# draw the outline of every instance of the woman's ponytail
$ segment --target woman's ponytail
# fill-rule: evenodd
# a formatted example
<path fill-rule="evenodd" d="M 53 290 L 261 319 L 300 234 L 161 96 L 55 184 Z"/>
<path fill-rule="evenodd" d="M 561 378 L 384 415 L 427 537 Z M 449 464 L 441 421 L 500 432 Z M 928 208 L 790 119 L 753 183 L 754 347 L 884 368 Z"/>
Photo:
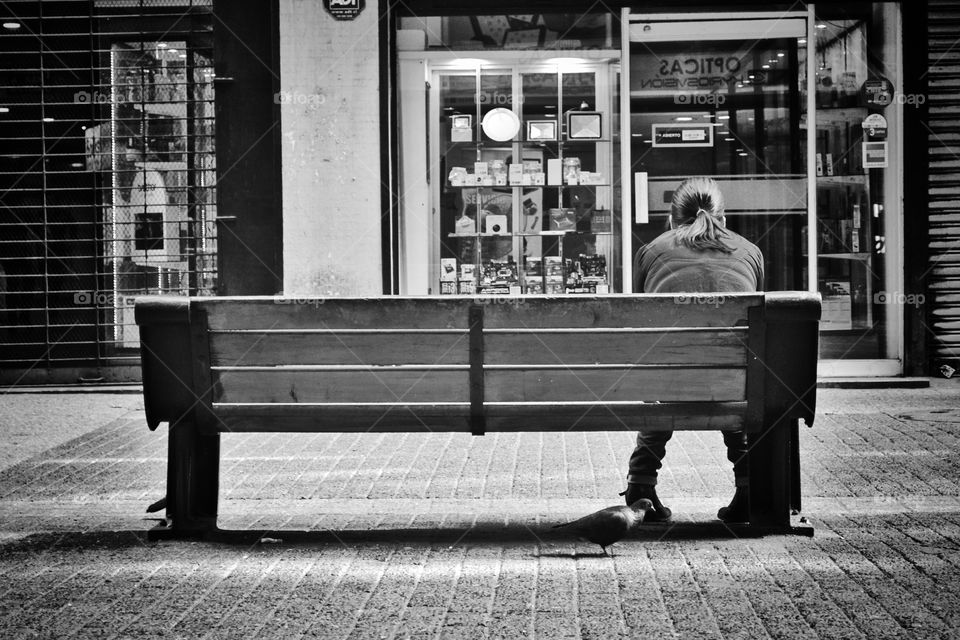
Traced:
<path fill-rule="evenodd" d="M 713 249 L 730 253 L 735 250 L 723 240 L 730 236 L 725 227 L 723 218 L 724 212 L 722 195 L 715 181 L 706 177 L 695 177 L 684 181 L 674 193 L 671 208 L 671 225 L 676 231 L 676 242 L 695 250 Z"/>

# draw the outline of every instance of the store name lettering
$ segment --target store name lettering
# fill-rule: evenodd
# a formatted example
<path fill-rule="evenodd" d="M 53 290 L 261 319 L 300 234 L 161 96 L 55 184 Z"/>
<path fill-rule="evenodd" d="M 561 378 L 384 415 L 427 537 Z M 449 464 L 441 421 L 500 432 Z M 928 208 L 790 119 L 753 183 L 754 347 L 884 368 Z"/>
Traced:
<path fill-rule="evenodd" d="M 683 74 L 690 75 L 707 75 L 727 73 L 733 74 L 739 72 L 741 68 L 741 63 L 738 57 L 718 57 L 675 59 L 664 59 L 660 61 L 659 75 L 663 76 Z"/>
<path fill-rule="evenodd" d="M 671 89 L 688 88 L 709 89 L 722 86 L 732 81 L 741 81 L 742 64 L 740 58 L 733 56 L 718 56 L 714 57 L 667 58 L 659 60 L 658 76 L 641 79 L 639 84 L 641 89 Z M 762 78 L 756 77 L 755 81 L 762 82 Z"/>

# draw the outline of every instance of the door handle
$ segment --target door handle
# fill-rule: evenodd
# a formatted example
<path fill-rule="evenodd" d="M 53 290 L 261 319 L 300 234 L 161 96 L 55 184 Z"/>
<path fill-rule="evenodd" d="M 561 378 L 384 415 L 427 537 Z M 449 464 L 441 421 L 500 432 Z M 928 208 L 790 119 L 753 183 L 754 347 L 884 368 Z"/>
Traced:
<path fill-rule="evenodd" d="M 648 181 L 648 172 L 634 172 L 634 192 L 635 196 L 634 213 L 635 224 L 645 224 L 649 222 L 649 204 Z"/>

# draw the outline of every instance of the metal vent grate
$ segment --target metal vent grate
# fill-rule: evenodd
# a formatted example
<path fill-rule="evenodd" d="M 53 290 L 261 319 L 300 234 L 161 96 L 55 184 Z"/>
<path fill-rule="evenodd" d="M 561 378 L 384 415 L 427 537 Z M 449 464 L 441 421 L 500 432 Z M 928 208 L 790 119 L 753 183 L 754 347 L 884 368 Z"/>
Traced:
<path fill-rule="evenodd" d="M 960 52 L 956 45 L 960 35 L 960 2 L 946 2 L 931 0 L 929 4 L 929 149 L 930 269 L 929 288 L 931 295 L 930 313 L 933 332 L 932 357 L 938 363 L 960 361 L 960 160 L 957 150 L 960 145 Z"/>
<path fill-rule="evenodd" d="M 214 106 L 211 2 L 139 0 L 8 1 L 0 5 L 0 270 L 0 382 L 137 377 L 139 341 L 131 304 L 134 296 L 158 294 L 177 295 L 215 293 L 216 281 Z"/>

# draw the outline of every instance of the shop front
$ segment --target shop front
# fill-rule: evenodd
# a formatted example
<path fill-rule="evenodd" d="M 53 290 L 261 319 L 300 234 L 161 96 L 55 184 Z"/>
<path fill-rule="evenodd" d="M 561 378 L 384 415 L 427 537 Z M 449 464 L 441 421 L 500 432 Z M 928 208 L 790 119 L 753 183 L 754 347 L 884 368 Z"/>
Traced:
<path fill-rule="evenodd" d="M 853 3 L 775 11 L 667 14 L 628 8 L 604 13 L 479 16 L 401 16 L 396 34 L 399 124 L 399 293 L 495 296 L 632 292 L 634 255 L 665 228 L 672 193 L 685 177 L 704 174 L 718 180 L 725 196 L 727 225 L 759 246 L 765 256 L 766 290 L 810 290 L 822 293 L 821 376 L 900 375 L 903 371 L 902 119 L 899 4 Z"/>

